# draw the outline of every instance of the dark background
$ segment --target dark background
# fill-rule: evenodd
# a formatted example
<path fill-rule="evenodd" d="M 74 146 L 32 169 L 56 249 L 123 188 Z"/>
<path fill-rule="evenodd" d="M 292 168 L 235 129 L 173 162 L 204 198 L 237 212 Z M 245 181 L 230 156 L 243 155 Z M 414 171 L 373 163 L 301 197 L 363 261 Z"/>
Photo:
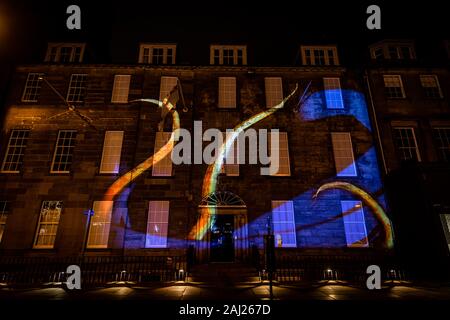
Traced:
<path fill-rule="evenodd" d="M 279 0 L 241 1 L 215 0 L 205 1 L 187 0 L 183 1 L 159 0 L 84 1 L 80 0 L 41 0 L 35 1 L 1 0 L 0 8 L 0 104 L 2 104 L 11 72 L 16 64 L 43 62 L 47 41 L 84 41 L 88 43 L 85 61 L 91 63 L 137 63 L 138 42 L 174 42 L 178 43 L 177 63 L 195 65 L 209 63 L 209 43 L 244 43 L 248 45 L 248 57 L 250 65 L 291 65 L 298 62 L 298 47 L 300 43 L 339 43 L 341 63 L 348 66 L 358 66 L 368 58 L 367 44 L 386 38 L 404 38 L 417 40 L 417 56 L 434 62 L 436 50 L 420 50 L 449 37 L 450 13 L 446 8 L 445 1 L 357 1 L 341 0 L 329 1 Z M 382 14 L 382 30 L 367 30 L 366 25 L 366 7 L 371 4 L 380 5 Z M 75 3 L 81 7 L 81 30 L 67 30 L 66 25 L 66 7 Z"/>

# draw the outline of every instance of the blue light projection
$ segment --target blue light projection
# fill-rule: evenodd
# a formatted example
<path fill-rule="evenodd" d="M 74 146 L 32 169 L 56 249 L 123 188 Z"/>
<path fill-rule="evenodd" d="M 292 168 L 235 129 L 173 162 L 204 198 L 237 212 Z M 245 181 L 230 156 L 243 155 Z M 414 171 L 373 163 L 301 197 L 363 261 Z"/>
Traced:
<path fill-rule="evenodd" d="M 372 145 L 365 153 L 340 172 L 328 178 L 317 182 L 308 190 L 290 199 L 293 202 L 297 248 L 342 248 L 348 245 L 345 233 L 341 201 L 348 200 L 363 200 L 345 190 L 333 189 L 323 191 L 318 198 L 314 199 L 314 195 L 321 186 L 330 182 L 340 181 L 347 182 L 365 191 L 374 199 L 383 210 L 387 209 L 375 147 Z M 313 121 L 342 116 L 353 117 L 367 129 L 369 133 L 372 131 L 365 98 L 362 93 L 350 90 L 342 90 L 343 108 L 327 108 L 325 101 L 325 91 L 316 92 L 309 96 L 298 111 L 299 118 L 303 121 Z M 370 207 L 364 204 L 363 208 L 368 241 L 372 247 L 382 247 L 385 235 L 382 225 Z M 248 228 L 248 239 L 249 245 L 263 246 L 262 236 L 266 231 L 267 217 L 272 215 L 270 210 L 250 221 L 242 228 Z M 205 236 L 204 240 L 189 241 L 185 239 L 177 238 L 167 239 L 169 248 L 185 248 L 187 245 L 207 241 Z M 127 232 L 130 238 L 141 239 L 139 242 L 127 241 L 127 247 L 142 248 L 142 241 L 146 235 L 131 229 L 129 224 Z M 357 177 L 345 177 L 345 173 L 352 167 L 356 165 Z M 246 232 L 237 232 L 242 235 Z"/>
<path fill-rule="evenodd" d="M 365 96 L 359 92 L 351 90 L 342 90 L 342 94 L 344 103 L 344 108 L 327 108 L 324 102 L 324 91 L 315 92 L 310 96 L 308 98 L 300 108 L 299 113 L 300 119 L 306 121 L 311 121 L 338 116 L 353 116 L 371 132 L 372 130 L 365 100 Z"/>
<path fill-rule="evenodd" d="M 387 209 L 375 147 L 373 146 L 353 163 L 332 177 L 319 182 L 314 187 L 289 200 L 293 201 L 295 225 L 297 242 L 297 248 L 340 248 L 348 246 L 344 230 L 343 214 L 340 201 L 347 200 L 363 200 L 352 194 L 343 190 L 334 189 L 323 192 L 318 200 L 313 197 L 321 185 L 336 181 L 346 181 L 368 193 L 377 203 L 383 212 Z M 368 131 L 372 131 L 364 94 L 350 90 L 342 90 L 342 95 L 344 108 L 327 108 L 325 101 L 326 92 L 322 91 L 313 93 L 302 105 L 298 111 L 298 115 L 302 121 L 312 121 L 341 116 L 351 116 L 358 120 Z M 371 246 L 392 248 L 392 241 L 385 241 L 389 233 L 383 232 L 383 221 L 377 220 L 373 211 L 368 205 L 363 207 L 367 237 Z M 272 215 L 270 210 L 249 223 L 249 241 L 262 248 L 261 231 L 267 224 L 267 218 Z M 352 172 L 355 165 L 358 175 L 354 177 L 345 177 L 348 172 Z M 385 215 L 385 220 L 390 221 Z M 389 223 L 387 230 L 391 228 Z"/>

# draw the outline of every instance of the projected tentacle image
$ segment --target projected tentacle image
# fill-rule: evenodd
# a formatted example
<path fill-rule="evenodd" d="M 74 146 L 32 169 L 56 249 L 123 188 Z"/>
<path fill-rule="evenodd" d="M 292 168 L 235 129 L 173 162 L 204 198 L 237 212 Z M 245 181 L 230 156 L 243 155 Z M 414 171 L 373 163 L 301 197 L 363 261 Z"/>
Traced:
<path fill-rule="evenodd" d="M 271 115 L 284 107 L 286 102 L 295 94 L 298 89 L 298 83 L 295 88 L 282 102 L 267 110 L 257 114 L 234 127 L 232 135 L 227 135 L 226 139 L 220 148 L 218 156 L 215 162 L 208 166 L 206 173 L 203 180 L 202 197 L 206 197 L 210 194 L 215 192 L 218 181 L 218 177 L 227 155 L 226 153 L 232 147 L 240 133 L 260 121 Z M 207 214 L 201 216 L 189 234 L 189 240 L 201 240 L 213 221 L 216 212 L 214 206 L 208 209 Z"/>
<path fill-rule="evenodd" d="M 384 210 L 378 202 L 370 195 L 365 191 L 358 187 L 348 182 L 337 181 L 326 183 L 319 187 L 319 188 L 313 196 L 313 199 L 317 199 L 320 193 L 330 189 L 339 189 L 347 191 L 357 196 L 362 199 L 365 204 L 372 210 L 375 216 L 380 223 L 383 227 L 385 235 L 384 242 L 384 246 L 387 248 L 393 248 L 393 241 L 392 228 L 391 223 Z"/>
<path fill-rule="evenodd" d="M 178 139 L 180 124 L 179 116 L 173 105 L 167 101 L 162 102 L 158 100 L 150 99 L 138 99 L 131 102 L 145 102 L 155 104 L 161 108 L 165 108 L 166 111 L 172 115 L 172 133 L 170 139 L 162 148 L 139 164 L 137 166 L 121 176 L 109 187 L 104 196 L 104 200 L 112 200 L 130 183 L 155 164 L 170 154 L 174 146 L 174 144 Z"/>

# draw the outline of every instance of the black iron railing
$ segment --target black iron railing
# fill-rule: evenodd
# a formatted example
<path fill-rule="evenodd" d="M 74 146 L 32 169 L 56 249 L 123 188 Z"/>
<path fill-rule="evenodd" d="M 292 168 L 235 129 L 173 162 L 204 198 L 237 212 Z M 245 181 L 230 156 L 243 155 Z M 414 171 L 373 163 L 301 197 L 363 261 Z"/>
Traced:
<path fill-rule="evenodd" d="M 350 255 L 291 255 L 285 256 L 277 254 L 275 264 L 274 280 L 281 282 L 308 281 L 333 280 L 340 280 L 358 283 L 365 283 L 368 277 L 367 268 L 371 265 L 375 265 L 380 267 L 382 281 L 399 280 L 408 280 L 407 272 L 393 259 L 389 257 L 382 257 Z M 264 262 L 259 262 L 261 279 L 267 279 L 267 274 L 264 269 Z"/>
<path fill-rule="evenodd" d="M 68 266 L 73 265 L 79 266 L 81 271 L 81 280 L 83 288 L 90 287 L 96 287 L 120 283 L 136 283 L 143 284 L 158 281 L 184 281 L 186 277 L 186 256 L 88 256 L 83 258 L 79 257 L 4 257 L 0 257 L 0 285 L 7 286 L 30 286 L 55 285 L 66 282 L 68 275 L 66 272 Z"/>

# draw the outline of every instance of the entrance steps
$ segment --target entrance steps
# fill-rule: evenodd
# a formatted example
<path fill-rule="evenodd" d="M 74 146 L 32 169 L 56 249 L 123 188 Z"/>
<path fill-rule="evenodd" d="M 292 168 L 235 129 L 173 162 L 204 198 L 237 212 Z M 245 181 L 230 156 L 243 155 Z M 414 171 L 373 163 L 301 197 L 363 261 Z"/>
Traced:
<path fill-rule="evenodd" d="M 241 263 L 211 263 L 207 264 L 204 264 L 193 266 L 191 272 L 189 279 L 192 282 L 200 282 L 214 284 L 220 286 L 232 286 L 236 284 L 251 283 L 255 283 L 260 282 L 260 278 L 258 272 L 254 267 Z"/>

